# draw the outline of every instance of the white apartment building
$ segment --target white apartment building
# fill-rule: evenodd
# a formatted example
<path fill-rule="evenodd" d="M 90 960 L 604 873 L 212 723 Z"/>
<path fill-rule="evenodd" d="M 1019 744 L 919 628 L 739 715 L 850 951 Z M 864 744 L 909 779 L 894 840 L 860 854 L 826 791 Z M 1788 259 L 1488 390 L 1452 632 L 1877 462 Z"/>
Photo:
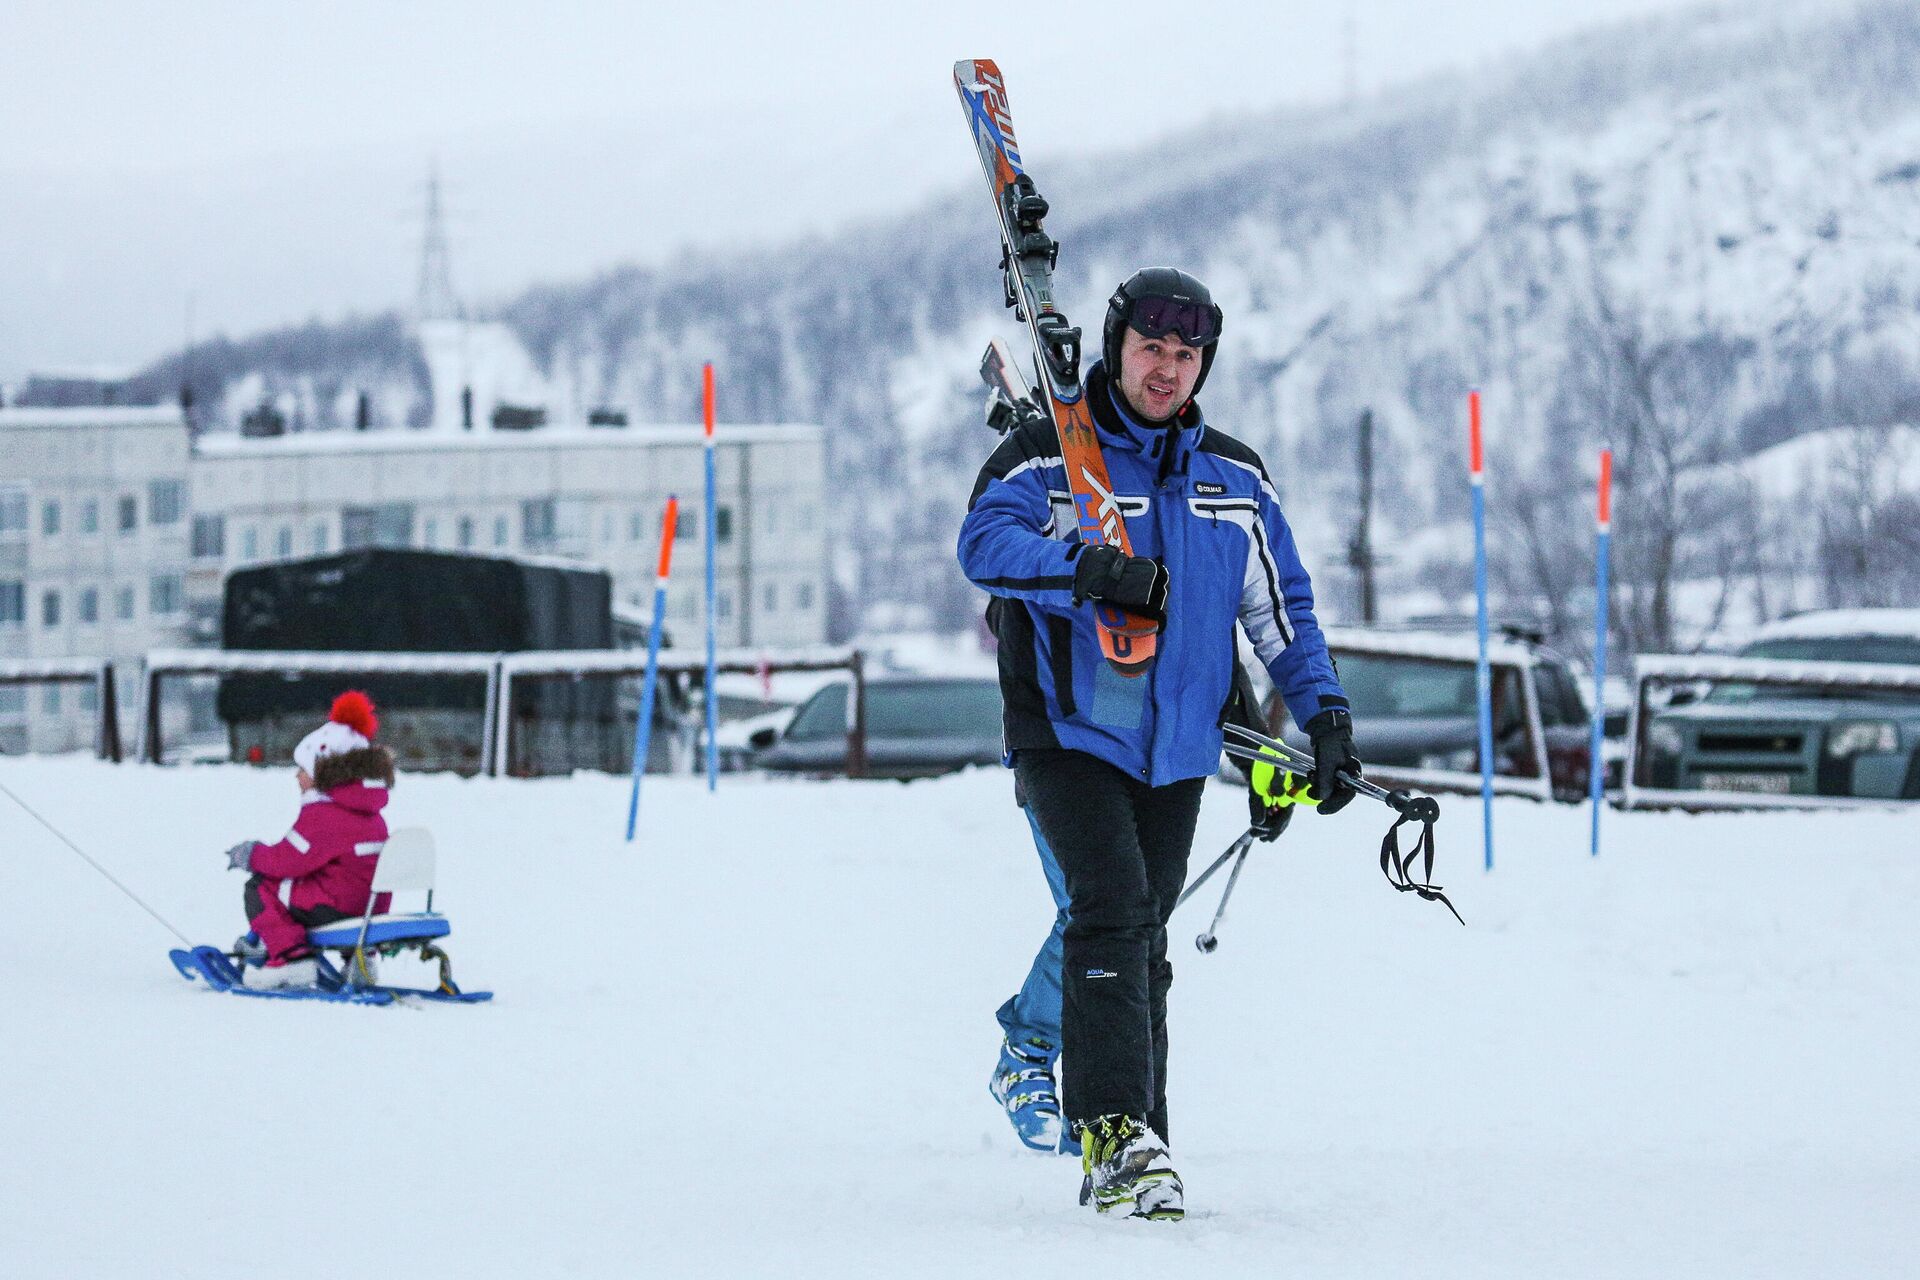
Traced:
<path fill-rule="evenodd" d="M 600 565 L 612 574 L 616 605 L 645 614 L 652 608 L 663 514 L 670 494 L 680 499 L 666 629 L 677 645 L 693 645 L 704 635 L 704 467 L 702 437 L 698 426 L 599 427 L 559 426 L 528 430 L 333 432 L 260 438 L 202 436 L 191 460 L 192 530 L 189 596 L 217 616 L 220 581 L 234 568 L 373 545 L 487 553 L 556 555 Z M 716 630 L 720 645 L 778 648 L 818 644 L 825 640 L 825 451 L 822 431 L 813 425 L 724 426 L 716 450 Z"/>
<path fill-rule="evenodd" d="M 667 631 L 678 646 L 700 645 L 704 635 L 704 463 L 698 426 L 544 426 L 529 430 L 327 432 L 251 438 L 213 433 L 193 442 L 177 408 L 0 408 L 0 658 L 97 657 L 120 662 L 123 730 L 131 734 L 138 660 L 149 648 L 217 644 L 223 577 L 234 568 L 367 546 L 407 546 L 484 554 L 557 555 L 608 569 L 618 608 L 646 618 L 653 598 L 662 517 L 669 494 L 678 495 L 680 518 L 668 597 Z M 820 644 L 826 635 L 826 463 L 823 431 L 814 425 L 722 426 L 716 451 L 716 623 L 720 645 L 774 648 Z M 90 690 L 0 685 L 0 751 L 91 748 L 95 713 Z"/>
<path fill-rule="evenodd" d="M 188 431 L 179 409 L 110 407 L 79 409 L 0 408 L 0 658 L 136 657 L 151 648 L 183 644 L 189 620 L 185 583 L 189 560 Z M 91 687 L 0 685 L 0 751 L 91 749 L 95 743 L 96 695 Z M 125 724 L 135 696 L 136 663 L 121 663 L 118 689 Z"/>

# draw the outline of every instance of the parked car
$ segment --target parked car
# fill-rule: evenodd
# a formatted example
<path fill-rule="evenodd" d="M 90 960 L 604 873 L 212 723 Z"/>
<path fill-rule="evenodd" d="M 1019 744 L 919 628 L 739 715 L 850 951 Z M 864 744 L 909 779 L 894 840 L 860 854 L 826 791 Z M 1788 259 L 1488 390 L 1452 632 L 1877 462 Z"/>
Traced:
<path fill-rule="evenodd" d="M 1477 702 L 1477 637 L 1453 632 L 1329 628 L 1326 639 L 1352 706 L 1357 748 L 1370 776 L 1389 784 L 1439 789 L 1478 789 L 1480 768 Z M 1568 663 L 1529 633 L 1511 629 L 1490 644 L 1495 778 L 1498 788 L 1571 801 L 1586 798 L 1589 783 L 1590 718 L 1580 685 Z M 1286 740 L 1304 747 L 1306 738 L 1290 728 Z"/>
<path fill-rule="evenodd" d="M 941 775 L 972 765 L 999 764 L 1003 749 L 1001 703 L 998 682 L 991 678 L 915 676 L 866 681 L 866 774 L 871 777 L 908 779 Z M 846 774 L 850 721 L 848 680 L 823 687 L 799 707 L 783 731 L 765 727 L 752 736 L 754 767 L 775 772 L 823 775 Z"/>
<path fill-rule="evenodd" d="M 1646 734 L 1646 781 L 1651 787 L 1780 795 L 1920 799 L 1920 690 L 1796 686 L 1722 679 L 1695 700 L 1669 706 L 1652 719 Z M 1920 610 L 1834 610 L 1804 615 L 1763 628 L 1736 656 L 1829 663 L 1878 663 L 1920 667 Z"/>

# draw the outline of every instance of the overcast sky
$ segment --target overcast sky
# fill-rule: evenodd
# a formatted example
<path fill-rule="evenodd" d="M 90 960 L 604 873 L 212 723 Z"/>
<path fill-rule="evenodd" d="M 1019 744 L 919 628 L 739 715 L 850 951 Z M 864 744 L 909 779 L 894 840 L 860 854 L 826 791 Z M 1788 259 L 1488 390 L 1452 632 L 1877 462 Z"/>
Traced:
<path fill-rule="evenodd" d="M 626 260 L 655 261 L 692 243 L 717 248 L 831 228 L 848 217 L 892 211 L 977 178 L 949 81 L 954 59 L 991 55 L 1006 73 L 1028 160 L 1143 142 L 1210 117 L 1340 98 L 1350 23 L 1359 91 L 1373 92 L 1436 70 L 1473 68 L 1580 27 L 1676 6 L 1676 0 L 1306 0 L 912 5 L 861 0 L 705 4 L 340 0 L 324 3 L 3 1 L 0 28 L 0 379 L 40 368 L 137 365 L 181 344 L 190 307 L 199 336 L 409 304 L 415 294 L 425 172 L 436 159 L 446 179 L 456 289 L 481 304 L 534 281 L 573 279 Z"/>

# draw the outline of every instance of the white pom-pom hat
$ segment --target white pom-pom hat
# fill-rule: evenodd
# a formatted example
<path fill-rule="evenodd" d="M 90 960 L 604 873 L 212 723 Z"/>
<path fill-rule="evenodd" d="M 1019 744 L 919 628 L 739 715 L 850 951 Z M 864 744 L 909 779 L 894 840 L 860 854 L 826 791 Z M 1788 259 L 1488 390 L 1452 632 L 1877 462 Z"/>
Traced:
<path fill-rule="evenodd" d="M 360 691 L 349 691 L 340 695 L 333 703 L 328 721 L 302 739 L 293 752 L 295 764 L 311 777 L 315 774 L 318 761 L 322 758 L 370 746 L 372 737 L 378 730 L 372 702 Z"/>

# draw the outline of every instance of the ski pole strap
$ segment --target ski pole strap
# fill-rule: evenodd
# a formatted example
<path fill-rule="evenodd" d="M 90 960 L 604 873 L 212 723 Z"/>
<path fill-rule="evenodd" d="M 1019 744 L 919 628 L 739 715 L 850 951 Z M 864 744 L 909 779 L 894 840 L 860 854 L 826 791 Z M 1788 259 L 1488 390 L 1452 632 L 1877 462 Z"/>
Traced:
<path fill-rule="evenodd" d="M 1382 871 L 1391 886 L 1402 892 L 1412 892 L 1423 899 L 1441 902 L 1464 928 L 1464 921 L 1440 887 L 1431 883 L 1435 851 L 1434 824 L 1438 816 L 1438 805 L 1429 797 L 1413 797 L 1402 791 L 1392 791 L 1385 800 L 1399 815 L 1382 840 L 1380 863 Z M 1417 881 L 1410 875 L 1408 856 L 1401 852 L 1398 830 L 1407 823 L 1418 823 L 1421 829 L 1411 854 L 1422 862 L 1422 877 Z"/>

